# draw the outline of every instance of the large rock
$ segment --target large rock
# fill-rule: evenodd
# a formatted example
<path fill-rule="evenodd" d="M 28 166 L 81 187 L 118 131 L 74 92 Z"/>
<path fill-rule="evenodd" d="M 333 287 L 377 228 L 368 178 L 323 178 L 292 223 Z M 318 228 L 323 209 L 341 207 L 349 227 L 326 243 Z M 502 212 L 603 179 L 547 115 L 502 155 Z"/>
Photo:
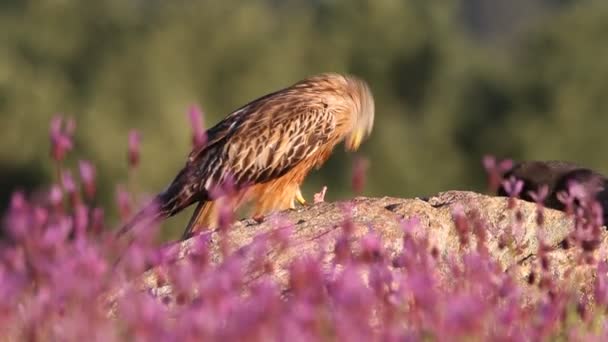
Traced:
<path fill-rule="evenodd" d="M 343 235 L 343 222 L 352 215 L 352 240 L 374 231 L 381 239 L 386 254 L 392 258 L 397 257 L 403 246 L 404 221 L 417 218 L 419 223 L 412 233 L 415 237 L 428 239 L 428 249 L 438 256 L 438 261 L 455 253 L 463 253 L 477 246 L 475 234 L 467 234 L 468 243 L 462 244 L 463 235 L 459 233 L 454 222 L 454 213 L 462 213 L 468 217 L 471 224 L 480 223 L 478 230 L 485 232 L 487 251 L 505 271 L 514 272 L 515 279 L 535 287 L 539 277 L 535 275 L 538 269 L 539 236 L 545 243 L 545 250 L 549 258 L 548 272 L 557 280 L 577 278 L 576 283 L 580 291 L 592 283 L 593 269 L 580 260 L 580 248 L 569 248 L 564 241 L 573 228 L 573 220 L 559 210 L 544 209 L 544 223 L 540 229 L 537 223 L 537 206 L 533 203 L 516 200 L 514 208 L 509 209 L 507 198 L 487 196 L 471 192 L 448 191 L 427 199 L 373 198 L 356 198 L 350 201 L 330 203 L 325 202 L 283 212 L 263 220 L 246 219 L 235 223 L 223 233 L 216 231 L 204 233 L 210 244 L 210 258 L 212 263 L 218 263 L 223 259 L 220 250 L 222 236 L 229 252 L 248 256 L 250 261 L 255 253 L 252 243 L 256 237 L 287 229 L 290 233 L 290 243 L 284 249 L 271 244 L 265 255 L 273 276 L 282 286 L 288 286 L 287 267 L 295 257 L 310 254 L 323 256 L 324 264 L 328 266 L 334 257 L 335 242 Z M 158 280 L 158 269 L 152 269 L 146 273 L 141 284 L 160 296 L 171 295 L 171 287 Z M 178 260 L 189 254 L 198 236 L 181 243 Z M 250 262 L 246 263 L 246 272 L 251 281 L 257 277 Z M 587 257 L 597 256 L 598 250 L 588 252 Z M 601 245 L 605 245 L 607 234 L 603 231 Z"/>

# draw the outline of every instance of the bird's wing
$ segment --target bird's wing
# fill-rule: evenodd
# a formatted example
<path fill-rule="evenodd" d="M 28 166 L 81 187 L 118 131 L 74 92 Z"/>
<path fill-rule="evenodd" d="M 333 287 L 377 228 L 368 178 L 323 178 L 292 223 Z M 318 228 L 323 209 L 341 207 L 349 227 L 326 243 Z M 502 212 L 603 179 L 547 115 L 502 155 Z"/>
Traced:
<path fill-rule="evenodd" d="M 236 111 L 211 130 L 209 144 L 203 149 L 191 155 L 188 167 L 195 170 L 195 178 L 202 182 L 201 186 L 208 191 L 230 179 L 238 186 L 265 182 L 283 175 L 304 160 L 312 155 L 321 147 L 331 139 L 336 127 L 336 119 L 333 110 L 320 98 L 306 99 L 285 92 L 272 95 L 255 101 Z"/>

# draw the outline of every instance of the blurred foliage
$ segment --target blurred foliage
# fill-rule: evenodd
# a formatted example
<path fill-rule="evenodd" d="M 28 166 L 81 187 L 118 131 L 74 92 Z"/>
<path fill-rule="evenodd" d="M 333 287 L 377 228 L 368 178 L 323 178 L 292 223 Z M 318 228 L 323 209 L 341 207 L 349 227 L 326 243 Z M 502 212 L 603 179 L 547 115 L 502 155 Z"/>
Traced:
<path fill-rule="evenodd" d="M 139 0 L 80 1 L 6 0 L 0 4 L 0 118 L 4 133 L 0 138 L 0 194 L 4 198 L 16 187 L 34 187 L 53 178 L 53 166 L 49 160 L 48 126 L 50 118 L 58 113 L 77 118 L 76 150 L 71 159 L 86 158 L 98 165 L 102 203 L 110 203 L 114 197 L 114 184 L 127 182 L 126 150 L 128 129 L 136 128 L 142 132 L 142 161 L 136 174 L 138 191 L 150 194 L 162 189 L 182 165 L 189 150 L 190 134 L 186 112 L 191 104 L 199 103 L 205 112 L 208 127 L 246 102 L 312 74 L 327 71 L 354 73 L 369 81 L 375 95 L 377 114 L 374 132 L 359 153 L 371 161 L 365 195 L 422 196 L 449 189 L 485 190 L 485 180 L 480 160 L 485 153 L 520 159 L 567 159 L 608 172 L 608 162 L 600 145 L 608 124 L 607 108 L 608 56 L 608 3 L 601 1 L 559 1 L 568 4 L 536 20 L 508 43 L 485 45 L 475 40 L 464 27 L 460 1 L 366 0 L 145 1 Z M 324 168 L 308 177 L 304 190 L 307 198 L 327 183 L 329 200 L 349 197 L 352 158 L 339 147 Z"/>

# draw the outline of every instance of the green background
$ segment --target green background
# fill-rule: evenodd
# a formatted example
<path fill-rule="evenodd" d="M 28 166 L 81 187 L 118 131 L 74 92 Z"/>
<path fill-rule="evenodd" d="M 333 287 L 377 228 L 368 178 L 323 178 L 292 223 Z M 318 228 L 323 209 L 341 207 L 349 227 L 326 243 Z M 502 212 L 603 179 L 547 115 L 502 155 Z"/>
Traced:
<path fill-rule="evenodd" d="M 520 159 L 559 159 L 575 161 L 603 172 L 608 169 L 604 138 L 608 123 L 608 1 L 395 1 L 387 0 L 233 1 L 163 1 L 159 0 L 49 1 L 3 0 L 0 6 L 0 202 L 4 207 L 11 192 L 18 188 L 33 189 L 53 181 L 54 168 L 49 158 L 48 124 L 51 117 L 60 114 L 77 119 L 76 148 L 66 164 L 73 167 L 79 159 L 90 159 L 97 167 L 100 197 L 110 218 L 115 218 L 115 186 L 127 182 L 126 146 L 129 129 L 138 129 L 142 136 L 141 163 L 135 174 L 138 194 L 151 194 L 164 188 L 186 159 L 191 141 L 187 109 L 194 103 L 203 107 L 207 127 L 247 102 L 310 75 L 327 71 L 354 73 L 368 81 L 376 98 L 375 130 L 358 154 L 370 160 L 365 196 L 424 196 L 452 188 L 485 191 L 486 180 L 480 160 L 484 154 Z M 340 146 L 322 169 L 310 175 L 303 188 L 307 199 L 327 183 L 329 201 L 351 197 L 351 169 L 354 158 Z M 187 213 L 170 220 L 172 226 L 184 224 Z"/>

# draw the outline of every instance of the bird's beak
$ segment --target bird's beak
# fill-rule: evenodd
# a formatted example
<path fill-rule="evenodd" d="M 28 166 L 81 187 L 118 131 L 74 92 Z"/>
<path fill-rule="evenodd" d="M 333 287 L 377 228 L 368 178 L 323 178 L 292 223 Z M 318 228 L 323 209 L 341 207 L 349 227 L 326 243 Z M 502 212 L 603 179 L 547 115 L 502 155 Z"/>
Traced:
<path fill-rule="evenodd" d="M 346 144 L 347 150 L 352 151 L 354 151 L 358 149 L 361 144 L 362 140 L 363 140 L 364 134 L 363 130 L 359 129 L 356 129 L 348 138 Z"/>

